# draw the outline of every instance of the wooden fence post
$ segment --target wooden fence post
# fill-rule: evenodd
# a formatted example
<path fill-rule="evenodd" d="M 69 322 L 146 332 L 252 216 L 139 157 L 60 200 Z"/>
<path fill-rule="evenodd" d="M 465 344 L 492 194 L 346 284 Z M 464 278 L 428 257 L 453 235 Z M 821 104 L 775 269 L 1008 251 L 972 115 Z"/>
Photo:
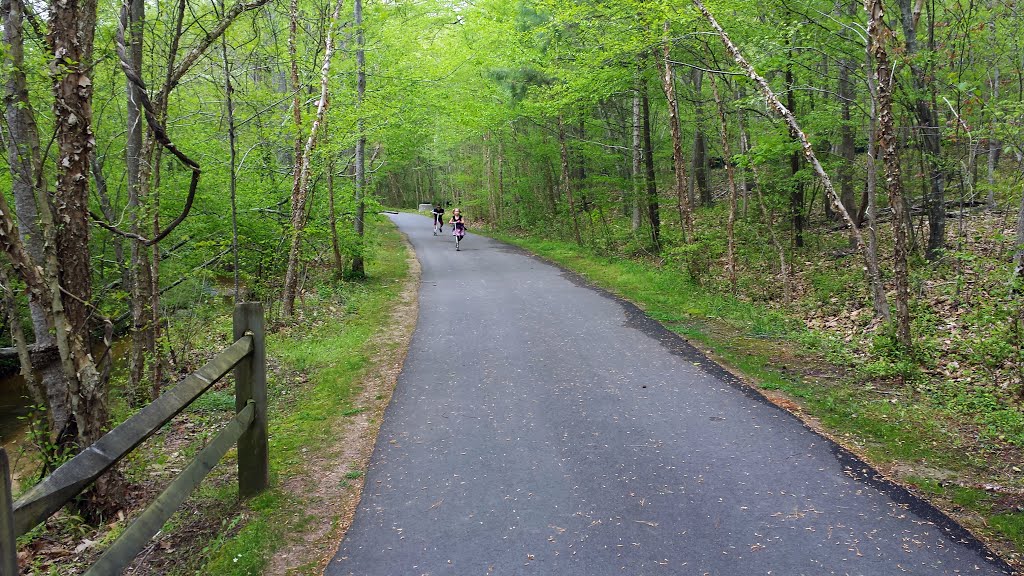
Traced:
<path fill-rule="evenodd" d="M 0 482 L 0 576 L 15 576 L 19 574 L 17 559 L 17 550 L 14 520 L 12 489 L 9 460 L 5 449 L 0 448 L 0 474 L 3 478 Z"/>
<path fill-rule="evenodd" d="M 235 367 L 236 391 L 236 412 L 241 412 L 251 398 L 255 403 L 255 414 L 251 425 L 238 440 L 238 460 L 239 492 L 240 498 L 248 498 L 265 490 L 269 485 L 269 471 L 267 417 L 267 390 L 264 315 L 262 303 L 237 303 L 234 312 L 234 337 L 236 341 L 248 333 L 253 337 L 253 348 L 251 353 Z"/>

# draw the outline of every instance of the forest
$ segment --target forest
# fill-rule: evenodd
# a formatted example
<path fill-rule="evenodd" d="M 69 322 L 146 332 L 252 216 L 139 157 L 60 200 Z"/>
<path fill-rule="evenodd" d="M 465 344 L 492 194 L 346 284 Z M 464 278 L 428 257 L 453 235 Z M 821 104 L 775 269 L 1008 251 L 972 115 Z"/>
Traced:
<path fill-rule="evenodd" d="M 5 171 L 0 171 L 0 282 L 4 289 L 4 360 L 25 378 L 33 463 L 49 471 L 195 367 L 201 320 L 232 301 L 263 301 L 270 324 L 287 333 L 312 317 L 317 294 L 360 292 L 372 278 L 382 208 L 414 210 L 423 202 L 463 208 L 473 229 L 516 242 L 569 266 L 590 266 L 595 281 L 619 290 L 666 324 L 737 364 L 759 357 L 756 372 L 789 381 L 821 376 L 806 386 L 772 385 L 818 405 L 835 434 L 858 433 L 864 452 L 884 462 L 929 459 L 902 479 L 920 491 L 950 501 L 1018 563 L 1024 540 L 1024 276 L 1024 7 L 1015 0 L 618 0 L 186 0 L 103 2 L 95 0 L 2 0 Z M 115 473 L 101 479 L 79 507 L 86 522 L 101 522 L 116 513 L 133 480 Z M 767 367 L 780 341 L 801 350 L 783 366 Z"/>

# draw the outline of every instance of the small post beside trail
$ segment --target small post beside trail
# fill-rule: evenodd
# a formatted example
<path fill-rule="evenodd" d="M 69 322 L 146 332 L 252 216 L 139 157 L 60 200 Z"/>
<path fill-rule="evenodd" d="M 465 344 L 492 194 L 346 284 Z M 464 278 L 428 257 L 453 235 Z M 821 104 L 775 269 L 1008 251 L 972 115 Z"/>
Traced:
<path fill-rule="evenodd" d="M 264 313 L 262 304 L 257 302 L 236 304 L 233 317 L 234 337 L 235 341 L 248 334 L 253 338 L 253 352 L 235 366 L 236 394 L 236 412 L 242 412 L 251 398 L 254 402 L 255 412 L 253 422 L 239 439 L 237 449 L 239 493 L 240 498 L 248 498 L 265 490 L 269 485 L 268 433 L 267 420 L 267 382 Z"/>
<path fill-rule="evenodd" d="M 12 484 L 9 461 L 6 450 L 0 448 L 0 486 L 0 576 L 17 576 L 19 572 L 17 561 L 17 551 L 12 492 Z"/>

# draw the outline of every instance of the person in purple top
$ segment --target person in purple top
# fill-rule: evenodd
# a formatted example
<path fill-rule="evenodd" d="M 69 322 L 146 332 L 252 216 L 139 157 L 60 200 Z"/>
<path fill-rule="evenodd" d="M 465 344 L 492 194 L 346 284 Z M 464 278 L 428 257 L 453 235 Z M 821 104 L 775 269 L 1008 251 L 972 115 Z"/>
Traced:
<path fill-rule="evenodd" d="M 452 213 L 452 216 L 450 222 L 453 227 L 453 235 L 456 240 L 456 250 L 460 250 L 460 243 L 465 234 L 465 220 L 459 208 L 455 208 Z"/>

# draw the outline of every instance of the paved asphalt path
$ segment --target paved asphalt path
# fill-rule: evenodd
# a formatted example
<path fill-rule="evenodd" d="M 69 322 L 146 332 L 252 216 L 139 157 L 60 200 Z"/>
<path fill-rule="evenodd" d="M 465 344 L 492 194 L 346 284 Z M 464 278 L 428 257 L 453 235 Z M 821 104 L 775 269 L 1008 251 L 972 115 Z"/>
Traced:
<path fill-rule="evenodd" d="M 1011 573 L 968 534 L 926 504 L 876 476 L 857 459 L 736 382 L 728 374 L 632 306 L 580 281 L 577 277 L 501 243 L 469 233 L 457 253 L 450 232 L 434 238 L 428 217 L 401 213 L 391 216 L 413 243 L 422 268 L 418 324 L 405 365 L 383 423 L 354 522 L 325 575 L 695 575 L 990 575 Z"/>

